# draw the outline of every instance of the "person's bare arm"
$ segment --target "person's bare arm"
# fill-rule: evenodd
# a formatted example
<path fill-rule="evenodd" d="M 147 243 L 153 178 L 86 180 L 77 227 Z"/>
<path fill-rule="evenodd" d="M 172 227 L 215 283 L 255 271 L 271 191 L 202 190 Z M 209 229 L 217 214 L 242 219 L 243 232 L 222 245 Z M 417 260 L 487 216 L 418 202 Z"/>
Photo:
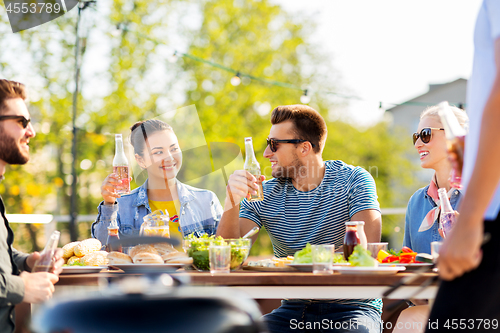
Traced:
<path fill-rule="evenodd" d="M 365 221 L 365 226 L 364 228 L 368 243 L 376 242 L 380 242 L 381 236 L 381 228 L 382 224 L 381 215 L 379 211 L 372 209 L 367 209 L 369 210 L 364 210 L 354 214 L 351 218 L 352 221 Z"/>
<path fill-rule="evenodd" d="M 488 100 L 483 113 L 480 134 L 479 146 L 472 176 L 459 209 L 460 213 L 455 226 L 450 235 L 445 241 L 440 251 L 438 266 L 441 279 L 452 280 L 477 267 L 481 262 L 482 254 L 480 249 L 483 237 L 483 217 L 489 203 L 500 181 L 500 132 L 497 128 L 500 124 L 500 37 L 495 42 L 496 78 Z"/>

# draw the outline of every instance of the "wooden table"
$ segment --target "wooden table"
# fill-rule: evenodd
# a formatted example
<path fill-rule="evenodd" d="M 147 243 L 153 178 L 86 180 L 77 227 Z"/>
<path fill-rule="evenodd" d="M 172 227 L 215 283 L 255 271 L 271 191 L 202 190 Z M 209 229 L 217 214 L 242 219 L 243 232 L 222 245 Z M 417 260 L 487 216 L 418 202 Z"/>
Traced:
<path fill-rule="evenodd" d="M 316 299 L 355 298 L 375 298 L 382 297 L 382 293 L 389 287 L 404 277 L 415 273 L 400 273 L 393 275 L 378 275 L 374 274 L 352 275 L 341 274 L 325 275 L 316 275 L 304 272 L 269 272 L 239 271 L 213 276 L 209 272 L 186 271 L 180 270 L 172 274 L 191 279 L 189 284 L 196 287 L 217 286 L 225 286 L 241 290 L 256 299 L 274 299 L 293 298 Z M 128 276 L 135 276 L 139 274 L 127 274 L 120 272 L 103 271 L 96 274 L 81 274 L 61 275 L 59 281 L 56 285 L 56 291 L 59 287 L 68 286 L 98 286 L 99 277 L 111 280 Z M 388 297 L 394 299 L 416 298 L 423 299 L 433 299 L 437 291 L 437 282 L 431 285 L 415 295 L 414 294 L 426 280 L 436 275 L 435 273 L 424 273 L 410 284 L 400 288 Z"/>

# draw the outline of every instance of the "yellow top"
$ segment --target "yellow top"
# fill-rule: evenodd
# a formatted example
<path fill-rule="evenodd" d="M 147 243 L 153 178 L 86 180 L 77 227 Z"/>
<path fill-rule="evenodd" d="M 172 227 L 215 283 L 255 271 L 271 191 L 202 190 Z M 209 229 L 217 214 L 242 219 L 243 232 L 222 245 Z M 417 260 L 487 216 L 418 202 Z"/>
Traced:
<path fill-rule="evenodd" d="M 181 205 L 179 200 L 169 201 L 157 201 L 149 200 L 149 204 L 152 211 L 160 210 L 168 212 L 170 219 L 169 226 L 170 234 L 170 238 L 174 238 L 179 240 L 180 244 L 174 248 L 180 251 L 183 251 L 182 246 L 183 235 L 180 229 L 179 219 L 178 214 Z"/>

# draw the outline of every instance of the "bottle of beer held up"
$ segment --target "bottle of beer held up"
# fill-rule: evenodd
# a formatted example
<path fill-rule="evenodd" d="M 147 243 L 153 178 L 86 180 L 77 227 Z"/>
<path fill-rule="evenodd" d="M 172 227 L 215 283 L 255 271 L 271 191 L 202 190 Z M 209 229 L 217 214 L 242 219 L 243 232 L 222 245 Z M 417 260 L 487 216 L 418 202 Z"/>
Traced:
<path fill-rule="evenodd" d="M 264 199 L 262 183 L 261 178 L 260 180 L 261 172 L 260 165 L 256 159 L 253 147 L 252 138 L 248 136 L 245 140 L 245 144 L 246 158 L 245 160 L 244 169 L 253 175 L 257 179 L 258 189 L 256 194 L 250 194 L 250 198 L 248 201 L 252 202 L 253 201 L 261 201 Z"/>
<path fill-rule="evenodd" d="M 118 185 L 117 193 L 122 194 L 126 194 L 130 193 L 129 168 L 129 164 L 124 151 L 122 136 L 121 134 L 115 134 L 115 155 L 113 161 L 113 172 L 118 175 L 119 180 L 121 180 L 123 184 Z"/>
<path fill-rule="evenodd" d="M 461 178 L 465 145 L 465 136 L 468 131 L 459 124 L 458 120 L 449 106 L 448 102 L 445 101 L 438 104 L 439 108 L 438 113 L 446 135 L 447 143 L 447 149 L 449 154 L 454 156 L 455 162 L 452 169 L 450 177 L 450 183 L 452 187 L 461 188 Z"/>
<path fill-rule="evenodd" d="M 47 242 L 45 247 L 43 251 L 40 255 L 40 257 L 35 263 L 32 272 L 52 272 L 55 261 L 54 255 L 57 248 L 60 236 L 60 231 L 55 230 L 51 235 Z"/>

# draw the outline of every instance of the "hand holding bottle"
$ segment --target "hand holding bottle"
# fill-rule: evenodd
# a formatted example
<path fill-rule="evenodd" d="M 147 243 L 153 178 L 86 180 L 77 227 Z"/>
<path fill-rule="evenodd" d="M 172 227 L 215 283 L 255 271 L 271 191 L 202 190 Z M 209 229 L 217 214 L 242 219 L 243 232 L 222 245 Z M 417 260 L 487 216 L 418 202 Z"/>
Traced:
<path fill-rule="evenodd" d="M 25 288 L 24 293 L 23 302 L 30 303 L 39 303 L 47 300 L 51 298 L 54 291 L 55 290 L 54 285 L 59 280 L 57 275 L 50 273 L 42 272 L 34 273 L 22 272 L 20 276 L 24 283 Z"/>
<path fill-rule="evenodd" d="M 62 267 L 64 264 L 63 253 L 62 249 L 59 248 L 55 250 L 54 257 L 54 262 L 52 267 L 53 269 L 49 272 L 58 275 L 62 272 Z M 34 267 L 36 262 L 41 258 L 41 254 L 38 252 L 34 252 L 30 254 L 26 260 L 26 264 L 29 268 L 31 271 Z"/>
<path fill-rule="evenodd" d="M 116 199 L 122 197 L 119 193 L 119 189 L 123 184 L 123 182 L 127 180 L 120 179 L 116 173 L 112 173 L 106 177 L 101 187 L 101 194 L 106 205 L 111 205 L 115 203 Z M 128 178 L 128 182 L 129 184 L 132 178 Z"/>
<path fill-rule="evenodd" d="M 228 181 L 227 192 L 226 198 L 230 201 L 231 197 L 234 202 L 233 204 L 236 205 L 244 198 L 249 199 L 251 194 L 256 194 L 259 190 L 259 180 L 260 184 L 265 180 L 265 176 L 262 175 L 257 177 L 253 175 L 249 172 L 245 170 L 238 170 L 231 174 Z"/>

